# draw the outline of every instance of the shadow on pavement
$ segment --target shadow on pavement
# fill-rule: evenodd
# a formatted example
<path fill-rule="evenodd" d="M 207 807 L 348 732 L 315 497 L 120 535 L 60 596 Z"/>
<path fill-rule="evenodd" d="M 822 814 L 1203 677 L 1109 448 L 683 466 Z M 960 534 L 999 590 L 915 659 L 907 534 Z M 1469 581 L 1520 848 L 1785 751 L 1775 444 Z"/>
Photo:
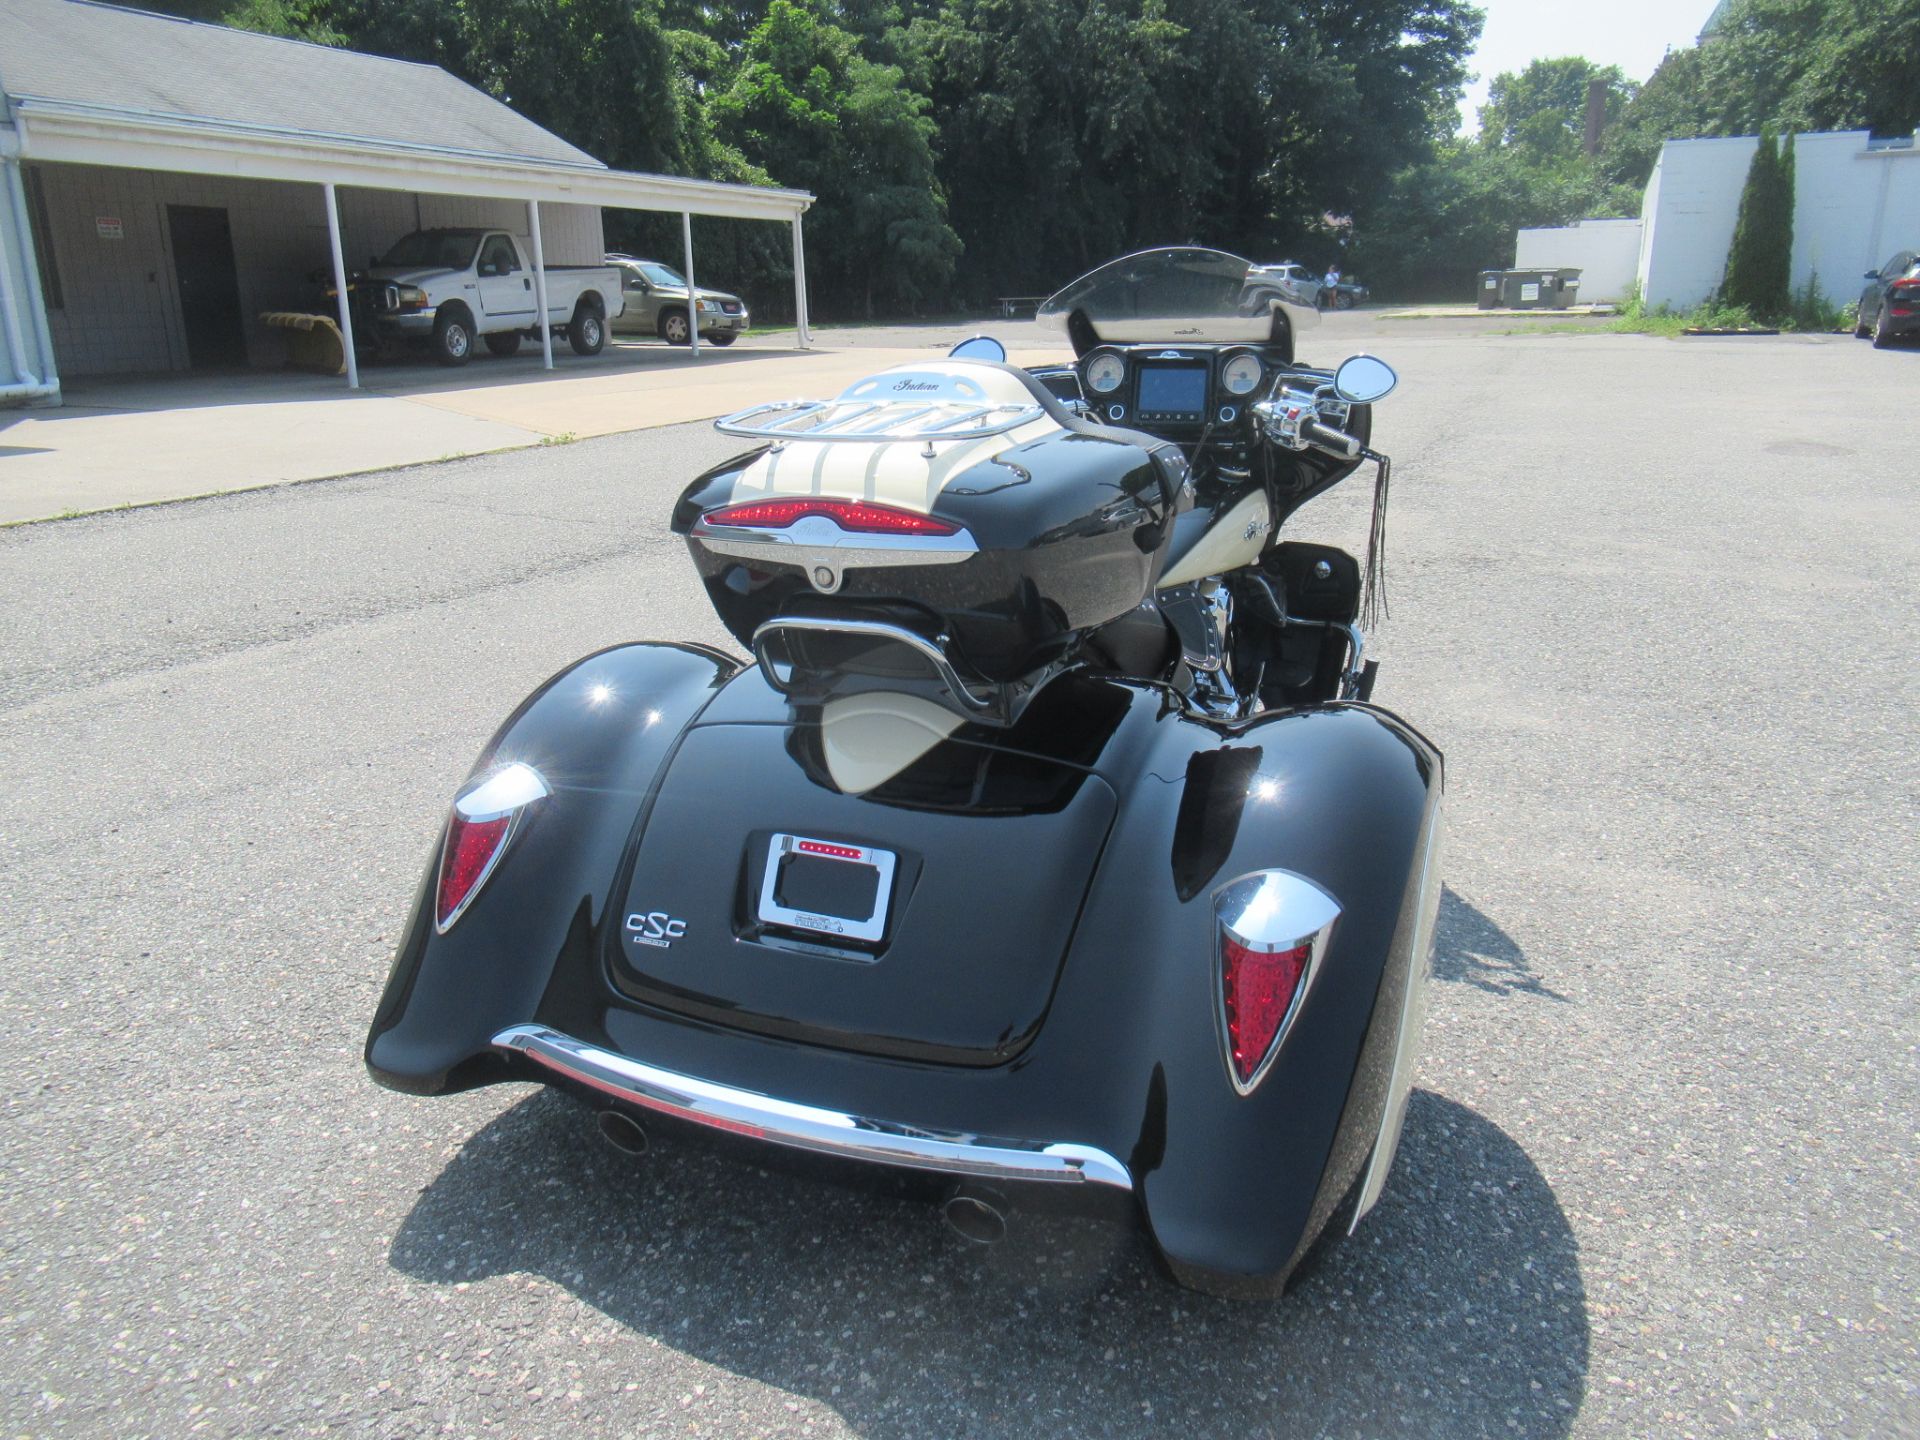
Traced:
<path fill-rule="evenodd" d="M 1575 1238 L 1547 1183 L 1517 1144 L 1474 1112 L 1429 1092 L 1415 1092 L 1392 1182 L 1374 1214 L 1283 1302 L 1259 1305 L 1215 1301 L 1175 1289 L 1130 1227 L 1076 1216 L 1017 1212 L 1008 1240 L 984 1251 L 949 1236 L 924 1201 L 869 1188 L 856 1190 L 667 1140 L 636 1162 L 605 1148 L 581 1105 L 543 1090 L 482 1129 L 422 1194 L 391 1245 L 390 1263 L 418 1281 L 443 1286 L 517 1272 L 544 1276 L 631 1331 L 730 1372 L 828 1405 L 863 1436 L 1166 1434 L 1220 1436 L 1564 1436 L 1584 1397 L 1589 1338 Z"/>
<path fill-rule="evenodd" d="M 1489 993 L 1503 996 L 1515 993 L 1535 995 L 1565 1003 L 1567 998 L 1546 986 L 1532 969 L 1520 947 L 1502 927 L 1449 887 L 1443 887 L 1437 922 L 1433 965 L 1436 978 L 1470 985 Z"/>

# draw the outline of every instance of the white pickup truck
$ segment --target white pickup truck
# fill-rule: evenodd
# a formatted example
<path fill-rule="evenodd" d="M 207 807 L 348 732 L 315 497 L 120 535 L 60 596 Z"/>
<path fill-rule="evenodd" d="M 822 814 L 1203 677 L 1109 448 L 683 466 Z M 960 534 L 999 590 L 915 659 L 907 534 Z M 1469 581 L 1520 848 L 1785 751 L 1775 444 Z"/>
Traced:
<path fill-rule="evenodd" d="M 532 268 L 516 237 L 504 230 L 450 228 L 418 230 L 402 238 L 366 272 L 361 288 L 374 329 L 384 339 L 429 340 L 434 354 L 445 365 L 462 365 L 469 359 L 477 337 L 497 356 L 513 355 L 523 339 L 539 339 L 537 290 Z M 605 347 L 609 321 L 625 308 L 617 266 L 546 266 L 547 323 L 581 355 L 595 355 Z"/>

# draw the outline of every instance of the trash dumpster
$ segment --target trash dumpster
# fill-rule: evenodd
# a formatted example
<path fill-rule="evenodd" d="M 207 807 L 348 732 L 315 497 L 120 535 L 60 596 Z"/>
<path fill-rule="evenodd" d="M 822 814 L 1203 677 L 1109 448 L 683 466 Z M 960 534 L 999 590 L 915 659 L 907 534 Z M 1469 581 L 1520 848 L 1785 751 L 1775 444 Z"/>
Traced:
<path fill-rule="evenodd" d="M 1477 308 L 1487 310 L 1498 308 L 1501 303 L 1501 283 L 1505 272 L 1497 269 L 1480 271 Z"/>
<path fill-rule="evenodd" d="M 1577 269 L 1542 269 L 1516 269 L 1503 272 L 1500 290 L 1502 303 L 1506 308 L 1523 309 L 1566 309 L 1577 295 L 1581 271 Z"/>

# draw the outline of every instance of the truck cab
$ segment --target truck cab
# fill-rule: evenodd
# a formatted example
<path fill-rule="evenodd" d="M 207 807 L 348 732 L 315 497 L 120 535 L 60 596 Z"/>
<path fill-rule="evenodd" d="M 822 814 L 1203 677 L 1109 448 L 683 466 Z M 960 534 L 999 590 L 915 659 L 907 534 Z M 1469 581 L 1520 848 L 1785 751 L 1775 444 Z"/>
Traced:
<path fill-rule="evenodd" d="M 458 366 L 470 358 L 474 341 L 480 338 L 494 355 L 513 355 L 523 339 L 540 337 L 539 282 L 519 237 L 502 229 L 438 228 L 415 231 L 401 238 L 366 272 L 367 307 L 378 335 L 385 340 L 426 341 L 441 363 Z M 597 354 L 604 347 L 608 323 L 624 309 L 619 272 L 612 266 L 546 266 L 547 325 L 582 355 Z"/>

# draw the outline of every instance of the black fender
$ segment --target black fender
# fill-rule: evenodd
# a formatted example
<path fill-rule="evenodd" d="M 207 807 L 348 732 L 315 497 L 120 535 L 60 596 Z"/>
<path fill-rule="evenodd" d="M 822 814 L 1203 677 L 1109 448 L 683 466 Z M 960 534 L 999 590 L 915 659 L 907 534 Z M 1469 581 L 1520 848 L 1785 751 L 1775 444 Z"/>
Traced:
<path fill-rule="evenodd" d="M 521 704 L 483 750 L 472 775 L 518 759 L 534 766 L 553 791 L 530 810 L 481 894 L 445 936 L 436 931 L 434 912 L 439 842 L 400 944 L 364 1050 L 367 1067 L 379 1084 L 414 1094 L 442 1093 L 508 1078 L 489 1046 L 495 1032 L 532 1014 L 558 964 L 588 948 L 606 910 L 634 822 L 681 733 L 739 667 L 739 661 L 691 643 L 633 643 L 592 654 L 552 677 Z M 474 963 L 477 954 L 512 958 L 510 963 Z"/>
<path fill-rule="evenodd" d="M 1204 1290 L 1255 1295 L 1276 1293 L 1330 1221 L 1347 1222 L 1376 1196 L 1397 1137 L 1412 1060 L 1404 1040 L 1417 1035 L 1438 885 L 1432 869 L 1444 779 L 1440 752 L 1403 721 L 1369 705 L 1339 704 L 1282 713 L 1228 728 L 1162 714 L 1088 900 L 1054 1013 L 1137 1017 L 1143 1033 L 1108 1040 L 1131 1060 L 1114 1078 L 1137 1087 L 1138 1132 L 1128 1163 L 1143 1214 L 1159 1249 L 1182 1278 Z M 1251 1095 L 1235 1093 L 1214 1016 L 1214 895 L 1236 878 L 1266 868 L 1292 871 L 1322 886 L 1341 906 L 1321 968 L 1267 1076 Z"/>

